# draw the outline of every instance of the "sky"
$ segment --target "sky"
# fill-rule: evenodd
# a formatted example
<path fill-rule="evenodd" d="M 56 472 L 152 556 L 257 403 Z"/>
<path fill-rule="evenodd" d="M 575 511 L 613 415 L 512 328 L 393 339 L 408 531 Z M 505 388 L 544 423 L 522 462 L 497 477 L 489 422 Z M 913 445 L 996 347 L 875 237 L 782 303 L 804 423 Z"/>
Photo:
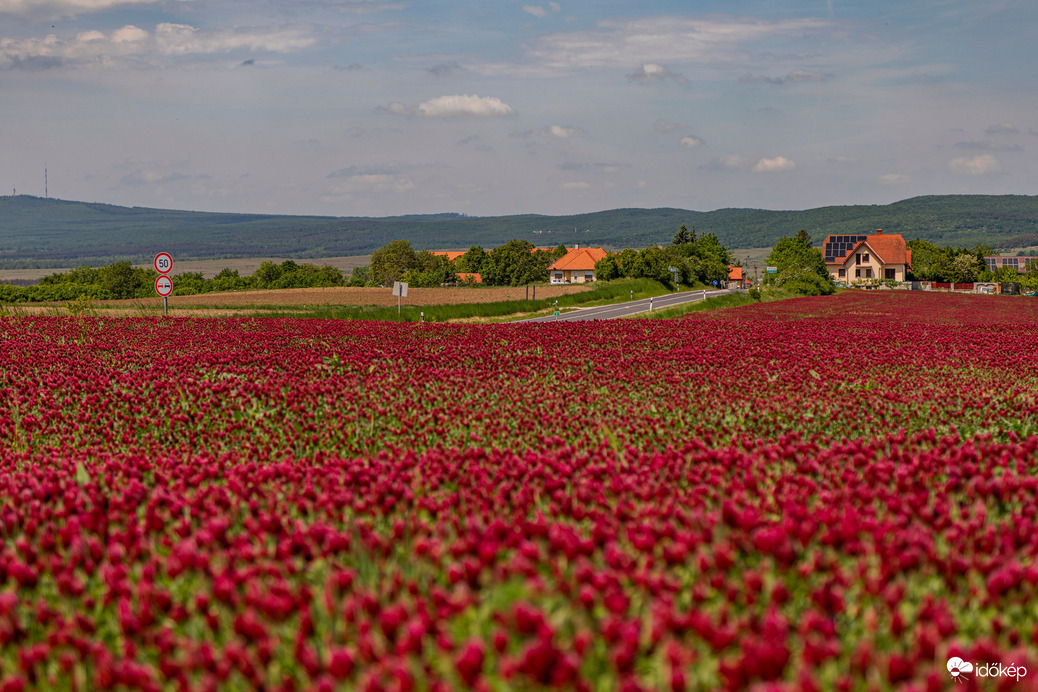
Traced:
<path fill-rule="evenodd" d="M 531 213 L 560 215 L 633 207 L 804 209 L 828 205 L 884 204 L 924 194 L 1036 194 L 1038 183 L 1038 4 L 1032 0 L 664 0 L 558 0 L 0 0 L 0 193 L 186 210 L 348 216 L 454 212 L 480 216 Z"/>

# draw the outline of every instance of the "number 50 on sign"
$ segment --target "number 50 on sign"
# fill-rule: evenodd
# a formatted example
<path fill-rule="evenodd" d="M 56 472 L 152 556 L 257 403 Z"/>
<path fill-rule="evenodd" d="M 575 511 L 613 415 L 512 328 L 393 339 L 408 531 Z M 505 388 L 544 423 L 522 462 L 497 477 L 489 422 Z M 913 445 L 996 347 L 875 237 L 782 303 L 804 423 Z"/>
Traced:
<path fill-rule="evenodd" d="M 160 275 L 167 274 L 171 272 L 173 265 L 173 261 L 171 255 L 166 252 L 159 252 L 154 259 L 154 268 Z"/>

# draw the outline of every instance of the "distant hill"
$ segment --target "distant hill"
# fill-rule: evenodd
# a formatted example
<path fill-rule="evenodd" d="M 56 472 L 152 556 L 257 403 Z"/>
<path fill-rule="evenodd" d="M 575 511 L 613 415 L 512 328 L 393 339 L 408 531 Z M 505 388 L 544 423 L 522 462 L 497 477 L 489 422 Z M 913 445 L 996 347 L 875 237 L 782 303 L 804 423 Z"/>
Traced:
<path fill-rule="evenodd" d="M 779 238 L 805 228 L 818 244 L 828 233 L 855 234 L 879 229 L 944 245 L 1011 247 L 1038 244 L 1038 196 L 951 195 L 918 197 L 887 205 L 832 206 L 800 211 L 774 211 L 754 209 L 724 209 L 702 212 L 670 208 L 613 210 L 569 216 L 519 215 L 496 217 L 470 217 L 458 214 L 415 215 L 377 218 L 267 215 L 177 211 L 58 200 L 21 195 L 0 197 L 0 268 L 97 265 L 119 260 L 146 262 L 159 250 L 170 251 L 177 259 L 192 259 L 279 256 L 307 259 L 368 253 L 392 240 L 407 239 L 418 249 L 450 249 L 481 245 L 488 249 L 515 238 L 530 241 L 539 246 L 580 243 L 616 249 L 669 242 L 682 223 L 699 233 L 715 233 L 725 245 L 735 248 L 771 246 Z"/>

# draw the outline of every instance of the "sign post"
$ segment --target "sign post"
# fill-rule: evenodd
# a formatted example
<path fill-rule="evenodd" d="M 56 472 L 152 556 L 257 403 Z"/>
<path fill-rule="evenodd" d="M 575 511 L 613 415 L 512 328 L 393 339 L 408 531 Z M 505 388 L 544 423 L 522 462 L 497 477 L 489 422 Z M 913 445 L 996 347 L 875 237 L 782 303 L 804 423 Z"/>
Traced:
<path fill-rule="evenodd" d="M 154 258 L 153 265 L 159 275 L 155 283 L 155 289 L 157 293 L 163 297 L 164 309 L 164 315 L 168 315 L 168 296 L 173 292 L 173 285 L 169 275 L 172 270 L 173 264 L 173 260 L 170 254 L 166 252 L 160 252 Z"/>
<path fill-rule="evenodd" d="M 163 297 L 164 305 L 164 314 L 168 314 L 168 296 L 172 293 L 173 285 L 169 276 L 161 275 L 156 279 L 155 286 L 156 292 Z"/>
<path fill-rule="evenodd" d="M 405 282 L 394 282 L 393 291 L 393 295 L 398 297 L 398 317 L 401 313 L 401 298 L 407 296 L 408 284 Z"/>

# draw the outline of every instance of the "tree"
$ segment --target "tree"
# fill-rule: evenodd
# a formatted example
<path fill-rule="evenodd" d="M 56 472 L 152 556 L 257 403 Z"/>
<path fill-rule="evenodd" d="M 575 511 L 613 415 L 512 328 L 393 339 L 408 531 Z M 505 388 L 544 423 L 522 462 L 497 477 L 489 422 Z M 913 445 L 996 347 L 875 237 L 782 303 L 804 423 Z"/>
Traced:
<path fill-rule="evenodd" d="M 673 265 L 673 257 L 658 246 L 650 246 L 643 249 L 639 254 L 640 263 L 637 274 L 633 278 L 648 278 L 656 280 L 667 286 L 672 285 L 673 277 L 668 267 Z"/>
<path fill-rule="evenodd" d="M 282 266 L 268 260 L 261 263 L 252 276 L 258 288 L 270 288 L 279 280 L 283 272 Z"/>
<path fill-rule="evenodd" d="M 610 281 L 621 277 L 620 268 L 614 256 L 610 254 L 596 262 L 594 267 L 595 279 L 601 281 Z"/>
<path fill-rule="evenodd" d="M 974 282 L 981 269 L 980 263 L 975 255 L 969 252 L 963 252 L 956 255 L 952 261 L 955 282 L 962 283 Z"/>
<path fill-rule="evenodd" d="M 782 237 L 776 243 L 766 261 L 769 265 L 775 266 L 779 274 L 792 270 L 803 272 L 813 273 L 823 278 L 828 279 L 830 275 L 821 252 L 811 245 L 811 239 L 806 230 L 800 229 L 795 237 Z"/>
<path fill-rule="evenodd" d="M 459 271 L 469 273 L 482 273 L 487 259 L 487 252 L 480 246 L 472 246 L 457 260 Z"/>
<path fill-rule="evenodd" d="M 802 229 L 793 237 L 782 237 L 774 246 L 766 261 L 770 265 L 776 267 L 778 273 L 774 280 L 775 284 L 800 295 L 828 295 L 836 290 L 820 250 L 811 246 L 811 239 L 806 230 Z"/>
<path fill-rule="evenodd" d="M 366 266 L 354 268 L 351 274 L 347 285 L 353 287 L 362 287 L 368 284 L 371 280 L 370 268 Z"/>
<path fill-rule="evenodd" d="M 201 272 L 182 272 L 172 278 L 174 290 L 174 295 L 193 295 L 203 293 L 206 288 L 206 280 Z"/>
<path fill-rule="evenodd" d="M 635 250 L 630 248 L 626 248 L 617 253 L 615 257 L 619 272 L 621 277 L 632 277 L 636 276 L 636 266 L 640 264 L 639 253 Z"/>
<path fill-rule="evenodd" d="M 1017 282 L 1019 279 L 1019 272 L 1015 267 L 1003 265 L 994 272 L 991 280 L 998 282 Z"/>
<path fill-rule="evenodd" d="M 686 226 L 682 224 L 672 240 L 672 245 L 677 246 L 685 245 L 694 242 L 691 238 L 690 234 Z"/>
<path fill-rule="evenodd" d="M 132 298 L 136 295 L 137 284 L 135 280 L 134 269 L 129 261 L 123 261 L 102 267 L 98 272 L 99 281 L 102 287 L 111 294 L 113 298 L 119 299 Z"/>
<path fill-rule="evenodd" d="M 388 286 L 399 280 L 412 268 L 416 265 L 416 254 L 409 241 L 405 240 L 398 240 L 391 242 L 375 251 L 372 255 L 370 267 L 373 280 L 382 286 Z"/>
<path fill-rule="evenodd" d="M 453 268 L 445 256 L 441 255 L 435 255 L 427 251 L 416 252 L 415 265 L 405 274 L 404 279 L 408 284 L 417 287 L 437 287 L 447 283 L 456 283 L 457 277 Z"/>
<path fill-rule="evenodd" d="M 532 243 L 513 239 L 507 243 L 492 250 L 488 253 L 482 276 L 484 283 L 492 285 L 505 285 L 518 286 L 547 280 L 547 268 L 551 261 L 551 252 L 536 251 Z"/>

